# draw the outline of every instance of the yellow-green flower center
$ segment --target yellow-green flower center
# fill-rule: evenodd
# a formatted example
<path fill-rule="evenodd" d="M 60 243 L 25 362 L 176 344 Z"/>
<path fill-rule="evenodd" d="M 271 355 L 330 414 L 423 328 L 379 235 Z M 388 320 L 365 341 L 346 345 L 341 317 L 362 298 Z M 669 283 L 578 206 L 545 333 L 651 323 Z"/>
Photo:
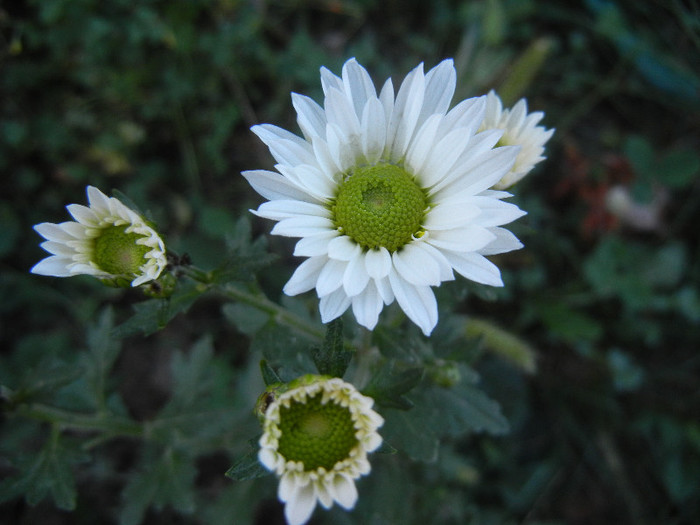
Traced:
<path fill-rule="evenodd" d="M 322 467 L 329 471 L 338 462 L 347 458 L 351 449 L 358 444 L 350 411 L 346 408 L 329 401 L 325 405 L 321 404 L 321 393 L 303 403 L 293 401 L 290 407 L 281 406 L 279 428 L 281 432 L 277 451 L 287 460 L 303 462 L 305 472 Z"/>
<path fill-rule="evenodd" d="M 145 261 L 145 256 L 152 248 L 136 242 L 144 236 L 134 233 L 126 233 L 127 226 L 111 226 L 103 229 L 95 240 L 94 251 L 94 263 L 102 270 L 113 275 L 136 275 Z"/>
<path fill-rule="evenodd" d="M 332 209 L 335 226 L 365 249 L 375 249 L 383 247 L 392 252 L 410 242 L 413 236 L 420 232 L 427 205 L 426 193 L 418 186 L 412 175 L 400 167 L 392 164 L 376 164 L 378 165 L 356 168 L 341 184 Z"/>

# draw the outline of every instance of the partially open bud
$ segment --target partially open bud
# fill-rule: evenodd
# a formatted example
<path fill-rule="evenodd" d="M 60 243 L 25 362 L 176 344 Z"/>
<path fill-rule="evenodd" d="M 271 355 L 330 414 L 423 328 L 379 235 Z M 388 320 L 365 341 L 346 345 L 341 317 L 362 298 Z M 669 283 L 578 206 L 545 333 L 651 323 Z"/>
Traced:
<path fill-rule="evenodd" d="M 324 508 L 330 508 L 336 502 L 346 509 L 353 509 L 358 496 L 354 480 L 370 472 L 370 465 L 366 455 L 381 446 L 382 439 L 376 431 L 384 421 L 372 408 L 373 400 L 359 393 L 354 386 L 340 379 L 326 376 L 306 375 L 290 383 L 287 389 L 268 390 L 258 401 L 258 412 L 262 417 L 264 433 L 260 440 L 259 460 L 267 469 L 275 472 L 280 479 L 278 496 L 285 504 L 285 515 L 290 525 L 301 525 L 309 519 L 318 500 Z"/>
<path fill-rule="evenodd" d="M 61 277 L 83 274 L 94 276 L 113 286 L 136 286 L 158 279 L 167 264 L 164 243 L 158 234 L 142 217 L 115 198 L 108 197 L 95 187 L 88 186 L 87 191 L 89 206 L 73 204 L 66 207 L 75 220 L 61 223 L 40 223 L 33 228 L 47 240 L 40 246 L 53 255 L 42 260 L 31 269 L 31 273 Z"/>

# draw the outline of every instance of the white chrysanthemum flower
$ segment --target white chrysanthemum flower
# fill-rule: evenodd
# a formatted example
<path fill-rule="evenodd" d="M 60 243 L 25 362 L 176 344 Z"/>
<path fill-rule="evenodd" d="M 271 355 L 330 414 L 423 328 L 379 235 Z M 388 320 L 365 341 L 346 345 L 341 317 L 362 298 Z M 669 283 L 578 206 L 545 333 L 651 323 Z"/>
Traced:
<path fill-rule="evenodd" d="M 513 166 L 519 147 L 495 147 L 503 132 L 497 129 L 476 133 L 485 115 L 486 97 L 466 99 L 448 111 L 457 80 L 452 61 L 447 59 L 424 75 L 422 63 L 407 75 L 396 95 L 390 78 L 378 94 L 367 71 L 352 58 L 344 64 L 341 78 L 322 67 L 321 78 L 325 98 L 323 108 L 304 95 L 291 95 L 304 139 L 269 123 L 251 128 L 269 148 L 277 163 L 277 172 L 258 170 L 243 173 L 255 190 L 268 200 L 254 213 L 278 222 L 271 233 L 300 238 L 293 254 L 309 258 L 299 266 L 283 290 L 291 296 L 316 288 L 323 323 L 340 316 L 350 305 L 359 324 L 373 330 L 383 307 L 396 300 L 410 319 L 428 336 L 438 321 L 437 304 L 431 287 L 454 278 L 453 269 L 470 280 L 493 286 L 503 286 L 498 268 L 484 257 L 523 247 L 513 234 L 501 227 L 525 214 L 517 206 L 501 201 L 510 194 L 490 190 Z"/>
<path fill-rule="evenodd" d="M 531 171 L 535 165 L 544 160 L 544 146 L 554 133 L 554 129 L 547 130 L 542 126 L 537 125 L 544 116 L 544 112 L 535 112 L 528 114 L 526 99 L 521 99 L 510 109 L 504 109 L 500 98 L 494 91 L 490 91 L 487 96 L 486 113 L 478 131 L 497 129 L 504 130 L 498 146 L 517 145 L 521 148 L 512 168 L 493 188 L 500 190 L 505 189 L 515 184 Z"/>
<path fill-rule="evenodd" d="M 128 280 L 133 287 L 157 279 L 167 264 L 164 244 L 157 232 L 144 221 L 140 216 L 117 199 L 108 197 L 95 187 L 87 186 L 88 206 L 72 204 L 65 207 L 75 220 L 61 223 L 43 223 L 33 226 L 35 230 L 47 240 L 40 246 L 53 255 L 42 260 L 31 269 L 32 273 L 50 276 L 63 277 L 85 274 L 112 281 Z"/>
<path fill-rule="evenodd" d="M 268 404 L 263 414 L 263 434 L 260 440 L 259 461 L 279 477 L 278 497 L 285 505 L 285 515 L 289 525 L 301 525 L 310 518 L 318 501 L 326 510 L 336 502 L 345 509 L 353 509 L 358 497 L 354 480 L 369 473 L 371 469 L 367 454 L 376 450 L 383 441 L 377 430 L 385 420 L 372 409 L 373 400 L 359 393 L 354 386 L 340 379 L 323 376 L 307 375 L 289 384 L 289 389 Z"/>

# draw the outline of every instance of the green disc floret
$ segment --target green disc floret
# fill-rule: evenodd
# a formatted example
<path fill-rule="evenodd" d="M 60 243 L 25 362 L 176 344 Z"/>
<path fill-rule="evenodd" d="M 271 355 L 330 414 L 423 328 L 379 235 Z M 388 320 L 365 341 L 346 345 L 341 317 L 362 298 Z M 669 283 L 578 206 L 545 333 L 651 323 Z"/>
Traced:
<path fill-rule="evenodd" d="M 305 472 L 322 467 L 329 471 L 338 462 L 347 458 L 351 449 L 357 445 L 353 421 L 349 410 L 330 401 L 321 405 L 322 394 L 320 393 L 303 403 L 293 401 L 290 407 L 280 407 L 280 420 L 279 427 L 281 431 L 278 448 L 279 453 L 288 460 L 303 462 Z"/>
<path fill-rule="evenodd" d="M 356 168 L 341 184 L 332 209 L 335 226 L 365 249 L 375 249 L 383 247 L 392 252 L 409 243 L 414 235 L 419 234 L 427 205 L 426 195 L 411 175 L 399 166 L 391 164 L 376 164 L 378 165 Z"/>
<path fill-rule="evenodd" d="M 113 275 L 133 275 L 137 273 L 145 261 L 145 256 L 152 248 L 136 242 L 144 236 L 134 233 L 126 233 L 127 226 L 110 226 L 103 229 L 95 240 L 94 251 L 94 263 L 102 270 Z"/>

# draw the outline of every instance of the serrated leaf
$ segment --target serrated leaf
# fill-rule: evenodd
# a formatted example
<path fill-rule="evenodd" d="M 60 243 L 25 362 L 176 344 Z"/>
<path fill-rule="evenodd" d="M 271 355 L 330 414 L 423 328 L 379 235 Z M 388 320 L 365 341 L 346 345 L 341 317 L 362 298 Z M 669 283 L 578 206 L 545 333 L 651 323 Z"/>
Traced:
<path fill-rule="evenodd" d="M 420 403 L 422 408 L 433 407 L 437 409 L 432 412 L 431 424 L 438 434 L 456 437 L 471 432 L 486 432 L 496 435 L 507 433 L 509 429 L 508 421 L 503 415 L 499 404 L 476 385 L 465 382 L 462 382 L 449 389 L 436 387 L 425 391 L 425 397 L 417 398 L 415 403 Z"/>
<path fill-rule="evenodd" d="M 76 506 L 77 496 L 75 481 L 72 470 L 72 465 L 85 460 L 87 456 L 75 448 L 63 444 L 59 433 L 55 430 L 51 437 L 33 461 L 20 465 L 20 475 L 16 478 L 9 478 L 0 483 L 0 503 L 4 502 L 24 494 L 27 503 L 34 506 L 50 495 L 57 507 L 63 510 L 74 510 Z"/>
<path fill-rule="evenodd" d="M 226 319 L 232 322 L 240 332 L 248 335 L 252 335 L 258 332 L 270 319 L 270 314 L 252 306 L 241 303 L 228 303 L 223 306 L 222 310 Z"/>
<path fill-rule="evenodd" d="M 236 481 L 242 481 L 255 479 L 269 475 L 271 472 L 264 468 L 258 459 L 258 450 L 254 449 L 243 456 L 230 467 L 225 474 L 229 478 Z"/>
<path fill-rule="evenodd" d="M 175 352 L 172 357 L 171 370 L 173 381 L 173 388 L 170 400 L 160 414 L 168 414 L 179 413 L 192 407 L 201 393 L 207 391 L 211 385 L 211 379 L 209 375 L 211 368 L 211 361 L 214 353 L 210 336 L 205 336 L 194 344 L 189 353 Z"/>
<path fill-rule="evenodd" d="M 417 386 L 420 382 L 425 371 L 421 368 L 412 368 L 395 372 L 395 362 L 388 361 L 381 366 L 365 389 L 363 389 L 363 393 L 371 397 L 379 404 L 387 407 L 396 408 L 402 410 L 409 410 L 414 404 L 403 395 Z"/>
<path fill-rule="evenodd" d="M 192 514 L 195 509 L 194 493 L 193 486 L 197 471 L 193 463 L 193 459 L 181 452 L 167 447 L 154 463 L 146 462 L 142 467 L 141 471 L 133 475 L 122 493 L 124 503 L 120 516 L 120 525 L 137 525 L 143 521 L 143 517 L 150 506 L 160 509 L 169 506 L 184 514 Z"/>
<path fill-rule="evenodd" d="M 388 409 L 381 412 L 386 422 L 379 431 L 383 438 L 389 441 L 400 451 L 408 455 L 411 459 L 428 463 L 434 462 L 438 458 L 439 440 L 437 435 L 430 426 L 425 424 L 425 420 L 421 418 L 419 413 L 414 410 L 402 410 Z"/>
<path fill-rule="evenodd" d="M 323 375 L 328 375 L 342 378 L 354 354 L 354 350 L 345 346 L 343 331 L 343 323 L 341 318 L 337 318 L 328 324 L 326 334 L 323 345 L 312 352 L 312 357 L 319 373 Z"/>
<path fill-rule="evenodd" d="M 128 320 L 112 330 L 112 337 L 121 338 L 140 333 L 144 335 L 149 335 L 162 329 L 177 315 L 186 311 L 208 288 L 198 283 L 189 283 L 178 287 L 168 299 L 151 299 L 134 305 L 134 315 Z"/>
<path fill-rule="evenodd" d="M 266 386 L 269 386 L 273 384 L 282 383 L 282 380 L 272 367 L 270 367 L 266 360 L 261 360 L 260 365 L 261 372 L 263 380 Z"/>
<path fill-rule="evenodd" d="M 97 405 L 103 404 L 106 397 L 106 382 L 113 365 L 119 354 L 121 347 L 119 340 L 112 337 L 114 320 L 112 308 L 107 308 L 102 313 L 96 325 L 91 328 L 88 333 L 88 350 L 83 357 L 85 369 L 85 377 L 91 398 L 97 401 Z"/>

